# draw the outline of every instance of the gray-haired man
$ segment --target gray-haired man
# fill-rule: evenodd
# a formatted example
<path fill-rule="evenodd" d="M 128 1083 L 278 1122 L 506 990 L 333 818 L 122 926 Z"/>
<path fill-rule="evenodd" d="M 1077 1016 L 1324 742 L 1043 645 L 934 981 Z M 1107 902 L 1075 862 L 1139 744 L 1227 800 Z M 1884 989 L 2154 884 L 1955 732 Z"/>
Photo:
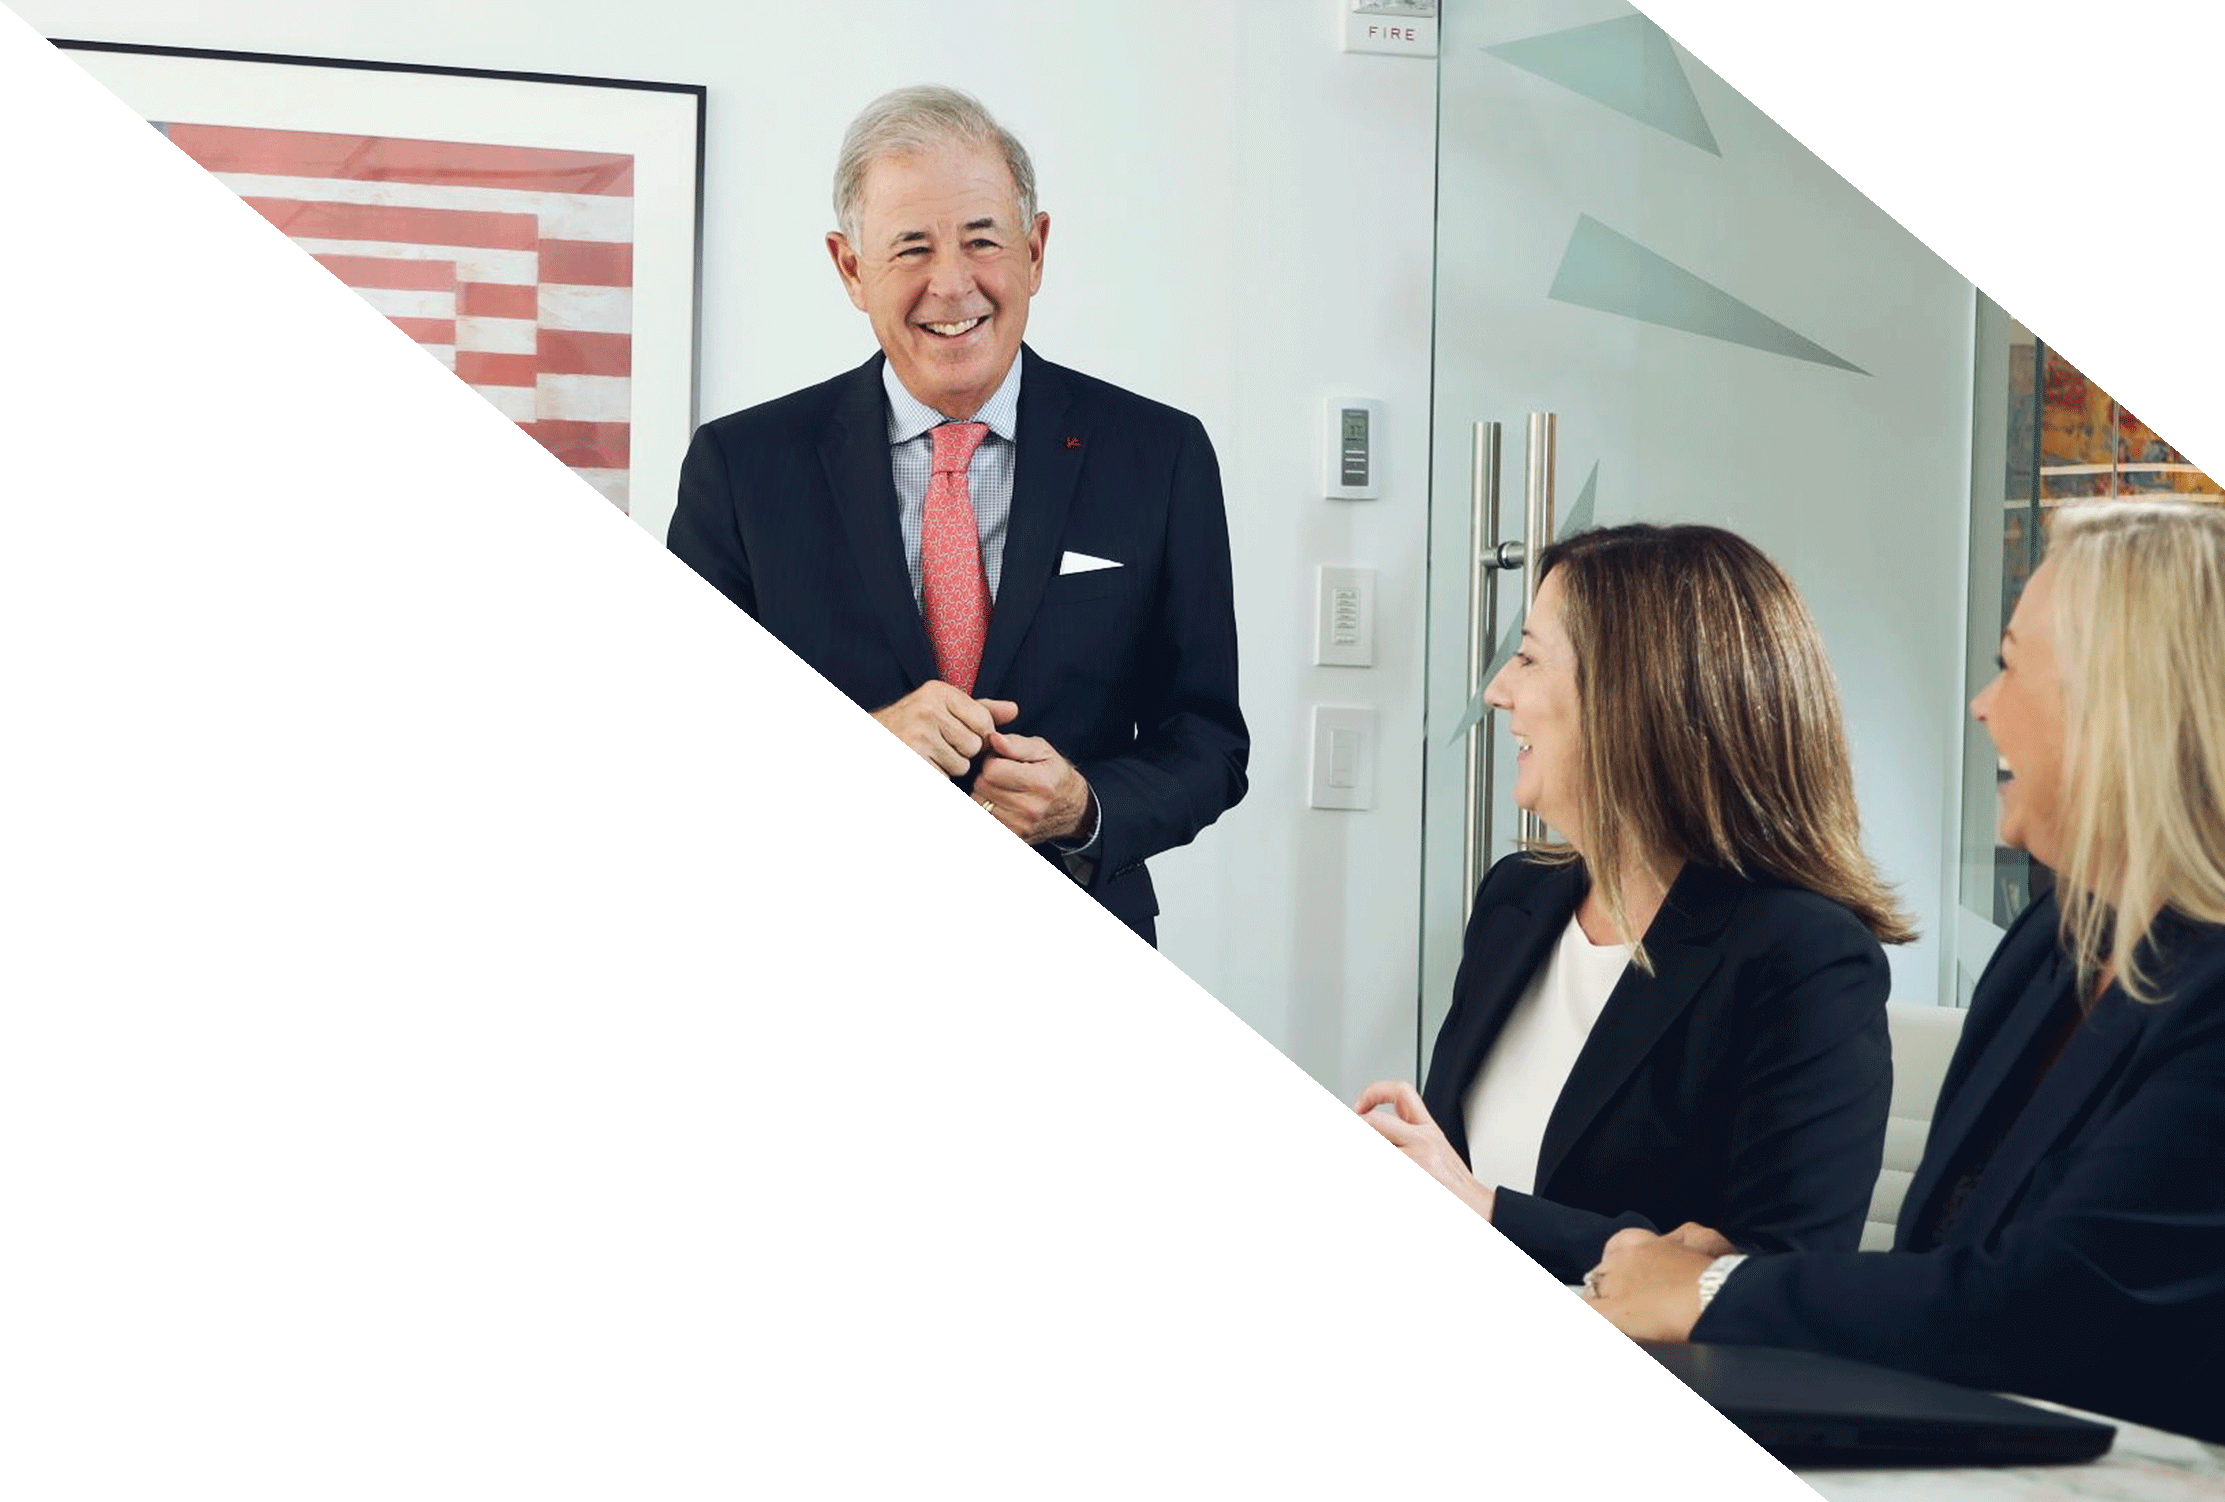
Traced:
<path fill-rule="evenodd" d="M 1157 908 L 1145 858 L 1189 840 L 1244 794 L 1248 736 L 1236 699 L 1236 639 L 1226 524 L 1214 451 L 1195 418 L 1046 361 L 1022 344 L 1030 298 L 1041 288 L 1048 231 L 1026 150 L 966 94 L 917 87 L 877 99 L 850 125 L 838 160 L 830 254 L 850 300 L 868 315 L 881 352 L 833 380 L 704 425 L 691 445 L 669 538 L 671 550 L 1148 940 Z"/>

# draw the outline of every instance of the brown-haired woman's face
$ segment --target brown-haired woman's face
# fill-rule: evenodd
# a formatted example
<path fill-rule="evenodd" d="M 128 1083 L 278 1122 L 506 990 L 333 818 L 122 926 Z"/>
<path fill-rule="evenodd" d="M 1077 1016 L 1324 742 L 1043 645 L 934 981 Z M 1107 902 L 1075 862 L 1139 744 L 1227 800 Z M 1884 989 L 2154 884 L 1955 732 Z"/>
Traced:
<path fill-rule="evenodd" d="M 1516 654 L 1485 689 L 1485 701 L 1508 716 L 1508 726 L 1517 743 L 1517 772 L 1513 796 L 1517 807 L 1533 812 L 1563 838 L 1577 844 L 1581 838 L 1580 717 L 1573 658 L 1562 618 L 1562 594 L 1558 572 L 1545 576 L 1527 618 Z"/>
<path fill-rule="evenodd" d="M 1986 727 L 2008 778 L 2000 784 L 1998 833 L 2001 842 L 2024 849 L 2044 865 L 2055 866 L 2060 857 L 2061 777 L 2065 737 L 2064 686 L 2051 609 L 2053 568 L 2044 562 L 2027 584 L 2002 640 L 1999 675 L 1971 701 L 1970 712 Z"/>

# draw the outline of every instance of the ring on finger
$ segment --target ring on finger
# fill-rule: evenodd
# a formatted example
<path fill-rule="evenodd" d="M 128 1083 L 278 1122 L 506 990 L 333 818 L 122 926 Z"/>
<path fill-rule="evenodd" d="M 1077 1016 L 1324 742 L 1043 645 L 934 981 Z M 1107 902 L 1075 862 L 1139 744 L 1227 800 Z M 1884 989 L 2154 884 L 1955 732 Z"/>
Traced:
<path fill-rule="evenodd" d="M 1595 1300 L 1602 1296 L 1599 1280 L 1599 1269 L 1595 1268 L 1586 1273 L 1583 1278 L 1583 1285 L 1586 1297 Z"/>
<path fill-rule="evenodd" d="M 991 799 L 984 797 L 980 797 L 975 800 L 980 808 L 993 814 L 995 811 L 995 805 Z"/>

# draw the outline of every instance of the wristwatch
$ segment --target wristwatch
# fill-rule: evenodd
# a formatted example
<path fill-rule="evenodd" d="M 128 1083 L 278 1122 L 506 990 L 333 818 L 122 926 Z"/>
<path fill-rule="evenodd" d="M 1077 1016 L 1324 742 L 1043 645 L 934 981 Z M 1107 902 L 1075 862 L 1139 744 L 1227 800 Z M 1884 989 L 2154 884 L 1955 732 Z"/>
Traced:
<path fill-rule="evenodd" d="M 1721 1288 L 1727 1278 L 1746 1258 L 1746 1254 L 1727 1254 L 1716 1258 L 1701 1272 L 1698 1282 L 1699 1307 L 1704 1311 Z"/>

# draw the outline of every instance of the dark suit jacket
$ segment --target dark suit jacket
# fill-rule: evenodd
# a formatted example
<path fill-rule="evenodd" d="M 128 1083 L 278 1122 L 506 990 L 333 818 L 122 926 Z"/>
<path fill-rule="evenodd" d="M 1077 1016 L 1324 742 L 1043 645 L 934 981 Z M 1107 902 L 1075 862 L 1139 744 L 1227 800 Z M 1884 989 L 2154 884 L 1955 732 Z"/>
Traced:
<path fill-rule="evenodd" d="M 2225 930 L 2171 924 L 2160 1004 L 2136 1004 L 2112 986 L 2093 1007 L 2000 1142 L 1939 1246 L 1924 1252 L 1910 1248 L 1963 1171 L 1957 1164 L 1997 1103 L 2013 1107 L 2017 1060 L 2040 1040 L 2067 980 L 2057 938 L 2058 910 L 2052 895 L 2031 906 L 2010 929 L 1978 984 L 1900 1220 L 1894 1253 L 1757 1257 L 1730 1276 L 1695 1328 L 1693 1339 L 1812 1349 L 1917 1371 L 1983 1389 L 2018 1391 L 2225 1443 L 2225 1083 Z"/>
<path fill-rule="evenodd" d="M 1626 969 L 1570 1071 L 1544 1132 L 1532 1194 L 1498 1189 L 1493 1224 L 1566 1283 L 1596 1265 L 1606 1238 L 1628 1225 L 1665 1231 L 1687 1220 L 1715 1227 L 1747 1250 L 1856 1246 L 1882 1157 L 1892 1075 L 1884 1006 L 1890 980 L 1880 945 L 1853 913 L 1813 893 L 1688 864 L 1643 939 L 1656 973 Z M 1468 1153 L 1462 1101 L 1519 997 L 1557 942 L 1589 887 L 1584 870 L 1516 855 L 1494 865 L 1478 892 L 1449 1013 L 1438 1036 L 1423 1092 L 1425 1105 L 1464 1159 Z"/>
<path fill-rule="evenodd" d="M 1098 798 L 1102 824 L 1094 861 L 1070 866 L 1095 898 L 1148 940 L 1157 906 L 1145 859 L 1188 841 L 1245 793 L 1248 736 L 1239 706 L 1230 555 L 1217 463 L 1204 429 L 1193 417 L 1023 352 L 1013 498 L 1001 574 L 974 693 L 1017 702 L 1020 715 L 1007 731 L 1046 738 L 1084 773 Z M 685 459 L 669 548 L 862 708 L 884 708 L 937 676 L 934 656 L 909 582 L 890 461 L 881 354 L 844 376 L 701 426 Z M 1061 555 L 1070 551 L 1119 561 L 1117 568 L 1060 575 Z"/>

